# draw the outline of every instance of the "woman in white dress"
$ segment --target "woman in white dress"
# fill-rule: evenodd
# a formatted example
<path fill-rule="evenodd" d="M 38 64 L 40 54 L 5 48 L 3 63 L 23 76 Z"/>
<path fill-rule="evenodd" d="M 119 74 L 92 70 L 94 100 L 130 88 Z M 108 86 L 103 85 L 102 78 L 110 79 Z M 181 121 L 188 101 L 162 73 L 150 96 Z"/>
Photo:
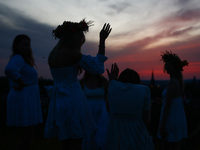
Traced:
<path fill-rule="evenodd" d="M 147 127 L 150 121 L 151 96 L 150 89 L 146 85 L 141 85 L 140 80 L 138 73 L 131 69 L 126 69 L 122 72 L 117 80 L 111 80 L 108 89 L 107 97 L 109 108 L 110 119 L 109 124 L 105 147 L 108 150 L 114 149 L 115 150 L 153 150 L 154 148 L 152 138 L 147 129 Z M 119 72 L 115 64 L 113 70 Z M 108 70 L 108 76 L 111 77 L 113 73 L 111 69 L 111 75 Z"/>
<path fill-rule="evenodd" d="M 78 73 L 80 73 L 82 69 L 89 71 L 95 74 L 100 74 L 104 72 L 104 63 L 107 58 L 105 55 L 105 41 L 111 31 L 110 24 L 104 24 L 103 28 L 100 33 L 99 49 L 98 53 L 96 57 L 92 57 L 88 55 L 81 54 L 81 48 L 85 41 L 85 37 L 84 32 L 87 32 L 92 22 L 86 22 L 84 19 L 78 23 L 75 22 L 65 21 L 54 30 L 53 31 L 54 36 L 59 39 L 57 44 L 50 53 L 49 56 L 48 61 L 50 68 L 51 73 L 54 81 L 54 85 L 52 91 L 51 102 L 50 100 L 48 115 L 45 127 L 45 137 L 58 137 L 63 145 L 63 149 L 74 150 L 80 150 L 82 147 L 82 141 L 85 136 L 92 135 L 96 128 L 95 123 L 92 117 L 87 108 L 87 100 L 83 92 L 79 82 L 77 78 Z"/>
<path fill-rule="evenodd" d="M 163 59 L 161 59 L 164 63 L 164 68 L 170 76 L 170 80 L 167 87 L 168 88 L 163 91 L 163 102 L 161 112 L 159 128 L 158 133 L 158 138 L 160 138 L 163 142 L 162 149 L 165 150 L 179 150 L 180 148 L 180 144 L 181 140 L 187 137 L 187 124 L 186 119 L 183 102 L 184 88 L 184 84 L 182 75 L 183 67 L 189 64 L 186 60 L 182 61 L 181 60 L 178 56 L 178 55 L 172 53 L 172 52 L 167 51 L 161 55 Z"/>
<path fill-rule="evenodd" d="M 108 125 L 108 113 L 106 107 L 105 97 L 107 89 L 108 83 L 108 81 L 103 75 L 99 74 L 93 74 L 87 71 L 86 70 L 83 77 L 80 81 L 80 83 L 85 95 L 86 95 L 88 102 L 88 106 L 89 110 L 91 113 L 93 118 L 94 118 L 97 128 L 94 136 L 93 139 L 85 139 L 84 141 L 84 145 L 83 149 L 88 150 L 102 150 L 105 142 L 105 138 Z M 91 145 L 89 147 L 89 149 L 87 145 Z"/>
<path fill-rule="evenodd" d="M 10 90 L 7 99 L 7 125 L 16 127 L 19 133 L 18 142 L 16 148 L 18 150 L 28 150 L 30 146 L 34 128 L 34 126 L 39 124 L 43 122 L 42 117 L 39 88 L 38 85 L 38 76 L 36 71 L 34 67 L 35 66 L 34 59 L 32 55 L 31 42 L 30 38 L 27 35 L 21 34 L 16 36 L 13 42 L 13 49 L 12 47 L 13 52 L 11 57 L 5 69 L 5 74 L 9 80 Z"/>

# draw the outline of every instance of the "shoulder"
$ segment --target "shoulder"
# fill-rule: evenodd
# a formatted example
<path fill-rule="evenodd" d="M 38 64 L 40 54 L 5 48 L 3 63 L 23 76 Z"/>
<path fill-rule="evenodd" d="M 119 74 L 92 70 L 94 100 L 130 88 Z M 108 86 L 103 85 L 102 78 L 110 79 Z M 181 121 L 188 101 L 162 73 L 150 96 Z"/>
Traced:
<path fill-rule="evenodd" d="M 24 61 L 23 57 L 20 55 L 13 55 L 11 58 L 11 59 L 16 60 Z"/>
<path fill-rule="evenodd" d="M 25 62 L 24 58 L 20 55 L 13 55 L 10 59 L 9 63 L 12 64 L 17 65 L 21 65 L 25 63 Z"/>
<path fill-rule="evenodd" d="M 137 88 L 144 91 L 150 91 L 150 90 L 149 86 L 141 84 L 132 84 L 136 87 L 134 88 Z"/>
<path fill-rule="evenodd" d="M 114 87 L 124 88 L 125 87 L 131 90 L 132 89 L 137 89 L 145 91 L 143 90 L 147 91 L 150 91 L 150 88 L 148 86 L 140 84 L 125 83 L 124 83 L 120 81 L 115 80 L 111 80 L 109 84 L 109 86 Z"/>

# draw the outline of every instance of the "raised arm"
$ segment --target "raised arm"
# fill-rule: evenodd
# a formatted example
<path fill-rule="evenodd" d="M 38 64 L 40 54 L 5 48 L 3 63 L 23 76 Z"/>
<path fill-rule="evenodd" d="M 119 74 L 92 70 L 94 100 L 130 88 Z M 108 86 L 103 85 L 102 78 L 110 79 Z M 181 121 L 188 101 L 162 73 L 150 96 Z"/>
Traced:
<path fill-rule="evenodd" d="M 98 55 L 99 54 L 105 55 L 105 41 L 106 39 L 109 35 L 112 29 L 111 27 L 110 29 L 110 24 L 107 24 L 105 23 L 101 31 L 100 32 L 99 47 Z"/>

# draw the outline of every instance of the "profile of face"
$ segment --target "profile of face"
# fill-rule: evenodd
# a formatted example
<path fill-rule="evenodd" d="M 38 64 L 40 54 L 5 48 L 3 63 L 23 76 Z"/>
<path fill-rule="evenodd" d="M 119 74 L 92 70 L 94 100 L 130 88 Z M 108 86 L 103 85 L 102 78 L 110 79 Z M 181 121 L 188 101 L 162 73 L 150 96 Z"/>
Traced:
<path fill-rule="evenodd" d="M 168 74 L 171 74 L 177 71 L 177 69 L 175 67 L 173 62 L 172 61 L 168 61 L 164 64 L 166 65 L 164 66 L 166 71 L 167 71 Z"/>

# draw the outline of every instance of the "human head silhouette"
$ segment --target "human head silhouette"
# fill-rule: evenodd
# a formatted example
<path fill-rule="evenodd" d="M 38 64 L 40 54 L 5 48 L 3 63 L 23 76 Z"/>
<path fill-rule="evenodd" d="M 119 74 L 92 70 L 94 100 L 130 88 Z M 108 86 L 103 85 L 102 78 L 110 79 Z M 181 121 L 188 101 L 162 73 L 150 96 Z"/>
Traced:
<path fill-rule="evenodd" d="M 17 54 L 22 56 L 27 63 L 32 66 L 34 66 L 35 65 L 33 55 L 32 57 L 31 41 L 31 40 L 27 35 L 23 34 L 20 34 L 16 36 L 13 41 L 12 50 L 13 54 L 12 52 L 12 57 L 13 55 L 17 55 Z"/>
<path fill-rule="evenodd" d="M 89 31 L 89 27 L 92 25 L 92 21 L 86 22 L 85 19 L 84 19 L 79 22 L 64 21 L 62 25 L 58 25 L 56 29 L 52 31 L 54 36 L 59 39 L 60 39 L 61 43 L 61 45 L 71 49 L 80 49 L 82 45 L 83 45 L 85 41 L 85 37 L 84 33 L 88 32 Z"/>
<path fill-rule="evenodd" d="M 119 76 L 118 81 L 124 82 L 125 83 L 140 84 L 141 84 L 141 82 L 139 74 L 134 70 L 128 68 L 124 70 L 124 72 L 123 70 Z"/>

